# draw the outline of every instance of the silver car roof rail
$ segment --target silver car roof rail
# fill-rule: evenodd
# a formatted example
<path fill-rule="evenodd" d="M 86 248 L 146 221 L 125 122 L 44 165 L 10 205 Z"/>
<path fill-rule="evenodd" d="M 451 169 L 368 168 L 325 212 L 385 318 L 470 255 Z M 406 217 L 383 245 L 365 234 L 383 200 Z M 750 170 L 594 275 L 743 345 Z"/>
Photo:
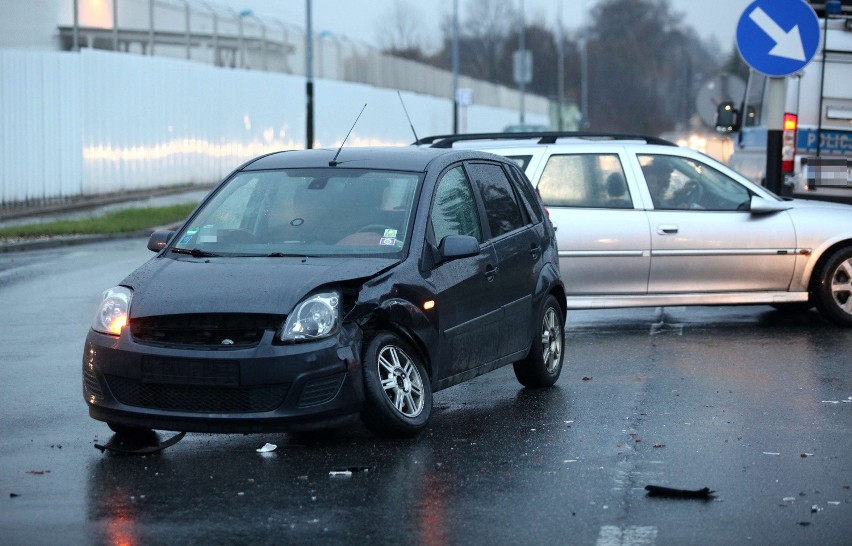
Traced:
<path fill-rule="evenodd" d="M 678 146 L 674 143 L 664 139 L 644 135 L 632 134 L 584 132 L 550 131 L 540 132 L 472 133 L 464 134 L 436 135 L 420 138 L 412 144 L 417 145 L 427 145 L 434 148 L 452 148 L 454 143 L 463 141 L 484 140 L 509 140 L 538 139 L 537 144 L 555 144 L 558 138 L 579 138 L 593 140 L 638 140 L 651 144 L 671 146 Z"/>

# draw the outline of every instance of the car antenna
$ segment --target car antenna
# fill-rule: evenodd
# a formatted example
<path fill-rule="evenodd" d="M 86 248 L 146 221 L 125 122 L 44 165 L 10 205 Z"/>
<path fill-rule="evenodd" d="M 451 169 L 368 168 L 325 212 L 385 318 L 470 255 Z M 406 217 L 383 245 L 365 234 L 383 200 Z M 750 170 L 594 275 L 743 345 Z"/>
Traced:
<path fill-rule="evenodd" d="M 415 142 L 419 141 L 417 135 L 410 117 L 399 90 L 397 90 L 398 96 L 403 108 L 409 123 L 411 129 L 413 134 L 414 134 Z"/>
<path fill-rule="evenodd" d="M 334 167 L 338 165 L 337 157 L 338 157 L 346 141 L 354 128 L 367 105 L 365 102 L 355 121 L 335 154 L 333 158 L 329 163 L 329 167 Z"/>

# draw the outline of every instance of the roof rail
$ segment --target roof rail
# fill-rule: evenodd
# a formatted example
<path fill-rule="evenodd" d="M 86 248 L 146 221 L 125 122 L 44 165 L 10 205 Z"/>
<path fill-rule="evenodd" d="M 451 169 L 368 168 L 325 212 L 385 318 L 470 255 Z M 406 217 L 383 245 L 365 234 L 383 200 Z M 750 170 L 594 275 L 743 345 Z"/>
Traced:
<path fill-rule="evenodd" d="M 444 135 L 435 135 L 422 138 L 417 140 L 413 145 L 427 145 L 434 148 L 452 148 L 454 143 L 463 141 L 482 140 L 514 140 L 538 138 L 538 144 L 555 144 L 558 138 L 582 138 L 592 140 L 640 140 L 650 144 L 673 146 L 678 146 L 668 140 L 644 135 L 615 133 L 577 132 L 555 131 L 546 131 L 542 132 L 527 132 L 475 133 Z"/>

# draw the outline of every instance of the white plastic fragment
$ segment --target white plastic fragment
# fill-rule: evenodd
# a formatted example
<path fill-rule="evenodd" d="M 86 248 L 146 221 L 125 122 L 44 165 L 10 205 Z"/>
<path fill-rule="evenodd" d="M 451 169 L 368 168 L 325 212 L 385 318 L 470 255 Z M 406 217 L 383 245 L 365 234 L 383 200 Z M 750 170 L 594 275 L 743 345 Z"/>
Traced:
<path fill-rule="evenodd" d="M 773 452 L 762 452 L 764 455 L 779 456 L 780 454 L 781 453 Z"/>
<path fill-rule="evenodd" d="M 352 471 L 348 470 L 336 471 L 338 470 L 333 470 L 329 472 L 329 476 L 332 477 L 348 478 L 352 476 Z"/>
<path fill-rule="evenodd" d="M 259 453 L 264 453 L 271 452 L 277 449 L 277 445 L 269 443 L 267 443 L 259 449 L 255 450 Z"/>
<path fill-rule="evenodd" d="M 842 503 L 839 501 L 827 501 L 827 504 L 837 506 L 838 506 Z"/>
<path fill-rule="evenodd" d="M 787 502 L 792 502 L 796 500 L 795 497 L 784 497 L 782 500 L 782 501 Z"/>

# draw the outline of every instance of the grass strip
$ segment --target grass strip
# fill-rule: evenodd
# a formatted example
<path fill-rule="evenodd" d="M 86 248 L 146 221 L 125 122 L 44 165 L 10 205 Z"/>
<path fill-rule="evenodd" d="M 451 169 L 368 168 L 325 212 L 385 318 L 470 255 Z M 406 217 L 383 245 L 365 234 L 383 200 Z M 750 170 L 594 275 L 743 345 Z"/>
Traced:
<path fill-rule="evenodd" d="M 196 205 L 191 203 L 161 207 L 139 208 L 132 208 L 113 211 L 97 217 L 73 220 L 64 220 L 35 224 L 30 224 L 0 228 L 0 237 L 29 237 L 90 234 L 109 234 L 133 232 L 160 226 L 174 224 L 184 220 Z"/>

